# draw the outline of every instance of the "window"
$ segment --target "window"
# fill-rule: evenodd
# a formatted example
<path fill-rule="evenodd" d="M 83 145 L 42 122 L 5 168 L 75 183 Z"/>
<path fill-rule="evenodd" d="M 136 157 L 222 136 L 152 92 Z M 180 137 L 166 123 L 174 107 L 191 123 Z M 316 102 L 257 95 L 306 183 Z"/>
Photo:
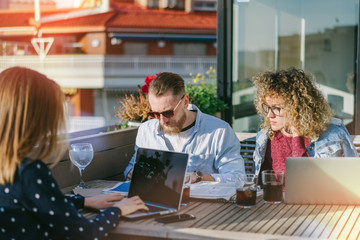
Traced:
<path fill-rule="evenodd" d="M 206 54 L 206 44 L 202 43 L 175 43 L 173 49 L 174 55 L 192 55 L 205 56 Z"/>
<path fill-rule="evenodd" d="M 142 56 L 147 55 L 148 49 L 148 44 L 146 43 L 141 43 L 125 42 L 124 45 L 124 54 L 127 55 L 138 55 Z"/>
<path fill-rule="evenodd" d="M 285 69 L 291 66 L 302 68 L 307 72 L 314 73 L 321 90 L 333 109 L 335 116 L 341 118 L 346 125 L 354 120 L 354 86 L 355 78 L 351 77 L 356 73 L 355 63 L 357 48 L 358 13 L 359 5 L 359 0 L 299 0 L 295 1 L 281 0 L 254 0 L 250 1 L 234 1 L 233 8 L 233 62 L 232 85 L 233 113 L 235 120 L 232 125 L 236 131 L 257 131 L 261 120 L 256 114 L 254 107 L 249 112 L 249 104 L 251 107 L 254 98 L 255 90 L 250 80 L 256 73 L 268 70 Z"/>
<path fill-rule="evenodd" d="M 216 1 L 206 0 L 201 1 L 197 0 L 199 1 L 194 1 L 194 10 L 199 11 L 215 11 L 217 10 L 217 6 Z"/>

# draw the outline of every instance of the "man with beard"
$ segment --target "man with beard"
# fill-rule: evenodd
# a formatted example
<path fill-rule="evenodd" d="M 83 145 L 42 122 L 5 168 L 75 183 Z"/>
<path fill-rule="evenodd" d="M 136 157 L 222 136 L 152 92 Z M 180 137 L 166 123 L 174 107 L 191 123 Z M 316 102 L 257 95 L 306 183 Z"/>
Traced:
<path fill-rule="evenodd" d="M 230 181 L 238 174 L 245 174 L 244 162 L 240 154 L 240 144 L 233 130 L 228 123 L 218 118 L 202 113 L 196 106 L 189 103 L 189 96 L 185 94 L 185 88 L 184 81 L 180 75 L 168 72 L 163 72 L 156 77 L 150 84 L 148 96 L 151 109 L 149 115 L 152 119 L 145 122 L 139 127 L 136 139 L 135 150 L 139 147 L 171 151 L 189 153 L 189 161 L 187 171 L 192 172 L 191 179 L 191 183 L 202 181 Z M 126 179 L 131 179 L 132 171 L 134 165 L 135 153 L 124 173 Z"/>

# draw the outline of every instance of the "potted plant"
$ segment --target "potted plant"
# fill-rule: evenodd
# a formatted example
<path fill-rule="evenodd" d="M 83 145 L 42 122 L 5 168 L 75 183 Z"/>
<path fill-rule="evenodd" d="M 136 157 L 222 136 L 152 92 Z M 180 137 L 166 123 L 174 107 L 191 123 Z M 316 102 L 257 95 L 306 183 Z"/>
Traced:
<path fill-rule="evenodd" d="M 126 94 L 124 98 L 118 100 L 121 106 L 115 107 L 116 113 L 114 114 L 120 118 L 120 123 L 126 121 L 125 125 L 132 126 L 139 126 L 140 124 L 148 119 L 148 113 L 150 110 L 150 105 L 147 98 L 148 88 L 151 81 L 156 78 L 157 74 L 153 76 L 147 76 L 145 79 L 145 83 L 142 87 L 138 86 L 137 88 L 138 92 L 137 94 L 132 94 L 128 95 Z"/>
<path fill-rule="evenodd" d="M 196 105 L 202 112 L 213 116 L 217 113 L 222 111 L 222 110 L 227 108 L 226 104 L 221 100 L 217 97 L 216 84 L 215 86 L 216 80 L 216 71 L 211 67 L 205 74 L 199 73 L 195 76 L 191 74 L 189 75 L 194 79 L 185 86 L 186 93 L 189 97 L 190 103 Z"/>
<path fill-rule="evenodd" d="M 120 118 L 120 122 L 125 121 L 126 121 L 129 126 L 138 126 L 143 122 L 147 120 L 148 114 L 150 107 L 146 94 L 142 92 L 141 88 L 138 85 L 138 94 L 133 94 L 127 95 L 126 94 L 124 98 L 118 100 L 119 104 L 120 102 L 120 107 L 115 107 L 116 113 L 114 114 Z"/>

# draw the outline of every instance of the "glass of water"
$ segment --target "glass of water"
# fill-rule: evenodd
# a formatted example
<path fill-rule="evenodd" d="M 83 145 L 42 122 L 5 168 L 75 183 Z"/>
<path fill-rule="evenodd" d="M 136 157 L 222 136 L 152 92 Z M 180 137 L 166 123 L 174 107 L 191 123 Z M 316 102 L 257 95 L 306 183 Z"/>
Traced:
<path fill-rule="evenodd" d="M 90 187 L 86 186 L 82 178 L 82 172 L 91 162 L 93 158 L 94 153 L 92 145 L 89 143 L 75 143 L 70 145 L 69 155 L 70 157 L 71 162 L 76 166 L 77 166 L 80 172 L 80 184 L 76 187 L 78 188 L 85 189 L 83 188 L 88 188 Z"/>

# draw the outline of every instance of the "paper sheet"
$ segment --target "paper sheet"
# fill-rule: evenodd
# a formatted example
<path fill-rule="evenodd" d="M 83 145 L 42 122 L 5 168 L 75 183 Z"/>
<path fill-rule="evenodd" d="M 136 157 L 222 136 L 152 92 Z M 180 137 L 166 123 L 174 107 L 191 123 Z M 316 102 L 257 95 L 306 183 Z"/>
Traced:
<path fill-rule="evenodd" d="M 221 199 L 230 200 L 236 193 L 235 185 L 234 182 L 207 182 L 204 181 L 193 184 L 191 184 L 190 193 L 190 197 L 192 198 L 213 199 Z"/>
<path fill-rule="evenodd" d="M 128 194 L 129 189 L 130 185 L 130 181 L 126 181 L 124 182 L 120 182 L 112 187 L 110 188 L 103 189 L 103 192 L 106 193 L 119 193 L 123 195 L 123 196 L 127 196 Z"/>

